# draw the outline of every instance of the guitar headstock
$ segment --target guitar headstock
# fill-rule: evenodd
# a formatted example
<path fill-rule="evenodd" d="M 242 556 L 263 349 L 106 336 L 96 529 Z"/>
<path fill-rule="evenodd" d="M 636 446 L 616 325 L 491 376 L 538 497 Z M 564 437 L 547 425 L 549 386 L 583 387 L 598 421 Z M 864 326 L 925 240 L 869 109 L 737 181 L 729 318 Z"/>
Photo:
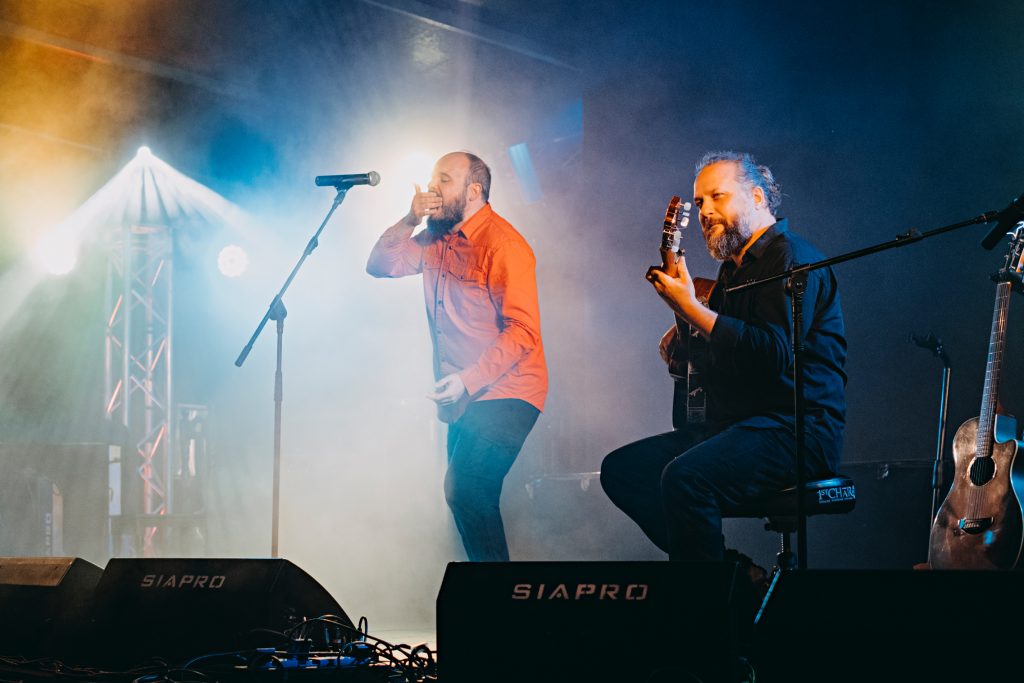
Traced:
<path fill-rule="evenodd" d="M 1009 251 L 1007 257 L 1006 269 L 1010 272 L 1020 275 L 1024 269 L 1024 237 L 1024 222 L 1020 222 L 1015 227 L 1014 231 L 1009 233 L 1012 239 Z"/>
<path fill-rule="evenodd" d="M 692 206 L 690 202 L 683 202 L 679 196 L 673 196 L 670 201 L 665 214 L 660 251 L 662 259 L 661 270 L 669 275 L 674 277 L 676 273 L 676 264 L 683 255 L 685 250 L 681 246 L 683 229 L 687 227 Z"/>
<path fill-rule="evenodd" d="M 671 253 L 680 255 L 684 252 L 681 245 L 682 233 L 689 223 L 692 205 L 690 201 L 683 202 L 679 196 L 673 196 L 670 201 L 666 210 L 663 226 L 661 249 L 664 255 Z"/>
<path fill-rule="evenodd" d="M 1012 231 L 1008 233 L 1010 240 L 1003 268 L 991 276 L 995 282 L 1007 282 L 1014 291 L 1024 294 L 1024 221 L 1018 223 Z"/>

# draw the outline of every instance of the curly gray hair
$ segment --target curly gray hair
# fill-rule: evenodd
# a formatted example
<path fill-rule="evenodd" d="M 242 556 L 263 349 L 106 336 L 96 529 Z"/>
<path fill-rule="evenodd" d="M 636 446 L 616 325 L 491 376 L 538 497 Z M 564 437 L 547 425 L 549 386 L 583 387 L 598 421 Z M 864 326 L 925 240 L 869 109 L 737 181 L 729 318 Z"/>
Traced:
<path fill-rule="evenodd" d="M 768 210 L 774 215 L 781 204 L 782 198 L 781 190 L 771 170 L 766 165 L 759 165 L 754 157 L 750 153 L 730 151 L 713 151 L 705 153 L 697 163 L 695 169 L 695 174 L 699 174 L 704 168 L 712 164 L 724 161 L 729 161 L 737 164 L 740 179 L 752 187 L 760 187 L 764 193 Z"/>

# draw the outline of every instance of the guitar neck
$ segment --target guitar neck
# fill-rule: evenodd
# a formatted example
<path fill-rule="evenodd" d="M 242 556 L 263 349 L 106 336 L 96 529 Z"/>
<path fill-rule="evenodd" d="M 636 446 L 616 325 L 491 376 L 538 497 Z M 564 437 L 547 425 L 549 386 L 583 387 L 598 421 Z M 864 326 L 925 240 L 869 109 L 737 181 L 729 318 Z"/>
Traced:
<path fill-rule="evenodd" d="M 1002 282 L 997 285 L 996 301 L 994 309 L 982 402 L 977 438 L 977 457 L 987 457 L 991 455 L 991 450 L 1002 361 L 1005 349 L 1007 323 L 1012 285 L 1008 282 Z"/>
<path fill-rule="evenodd" d="M 686 320 L 677 314 L 675 316 L 675 321 L 677 334 L 687 336 L 692 333 L 692 328 Z"/>

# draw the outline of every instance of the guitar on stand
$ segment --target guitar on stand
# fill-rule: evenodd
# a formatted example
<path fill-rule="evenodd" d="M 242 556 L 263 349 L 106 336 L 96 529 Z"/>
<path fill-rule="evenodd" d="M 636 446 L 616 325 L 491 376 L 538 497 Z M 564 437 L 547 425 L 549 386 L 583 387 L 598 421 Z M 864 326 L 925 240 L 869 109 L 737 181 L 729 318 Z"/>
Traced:
<path fill-rule="evenodd" d="M 707 342 L 698 330 L 677 315 L 675 328 L 667 334 L 674 335 L 668 345 L 668 360 L 669 372 L 675 381 L 673 401 L 673 426 L 678 429 L 686 425 L 703 425 L 706 421 L 706 395 L 700 379 L 701 370 L 706 366 Z M 673 196 L 668 205 L 664 218 L 660 251 L 662 263 L 655 268 L 674 278 L 678 276 L 678 264 L 685 254 L 685 249 L 681 246 L 683 230 L 689 225 L 691 202 L 683 202 L 679 196 Z M 697 299 L 706 306 L 716 282 L 705 278 L 693 278 Z"/>
<path fill-rule="evenodd" d="M 955 472 L 952 485 L 933 522 L 930 535 L 928 564 L 933 569 L 1014 569 L 1019 567 L 1024 546 L 1024 513 L 1021 506 L 1024 499 L 1024 467 L 1016 458 L 1020 446 L 1015 419 L 998 413 L 998 388 L 1005 347 L 1009 303 L 1012 292 L 1024 293 L 1022 282 L 1022 261 L 1024 257 L 1024 223 L 1019 223 L 1013 232 L 1004 267 L 992 277 L 998 283 L 980 416 L 966 420 L 955 433 L 953 445 Z"/>

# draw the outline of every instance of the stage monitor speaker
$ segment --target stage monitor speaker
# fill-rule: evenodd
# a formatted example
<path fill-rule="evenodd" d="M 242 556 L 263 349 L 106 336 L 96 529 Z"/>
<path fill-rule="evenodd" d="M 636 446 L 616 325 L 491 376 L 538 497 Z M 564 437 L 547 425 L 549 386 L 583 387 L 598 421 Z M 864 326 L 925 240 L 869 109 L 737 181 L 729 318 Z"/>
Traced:
<path fill-rule="evenodd" d="M 437 599 L 438 675 L 446 683 L 525 681 L 739 681 L 743 666 L 739 659 L 754 619 L 749 582 L 739 578 L 736 563 L 594 562 L 449 563 Z"/>
<path fill-rule="evenodd" d="M 97 586 L 92 635 L 80 658 L 84 662 L 127 669 L 157 656 L 176 666 L 204 654 L 283 645 L 283 639 L 276 634 L 305 619 L 333 615 L 350 628 L 354 625 L 330 593 L 307 573 L 286 559 L 142 559 L 110 559 Z"/>
<path fill-rule="evenodd" d="M 64 557 L 0 557 L 0 655 L 13 655 L 33 658 L 44 656 L 60 658 L 68 645 L 80 635 L 90 600 L 103 572 L 100 568 L 80 558 Z"/>
<path fill-rule="evenodd" d="M 1024 609 L 1024 574 L 1017 572 L 878 570 L 807 570 L 781 574 L 756 622 L 754 664 L 759 683 L 787 683 L 796 680 L 861 681 L 988 681 L 1007 680 L 1005 672 L 1019 669 L 1020 619 Z"/>

